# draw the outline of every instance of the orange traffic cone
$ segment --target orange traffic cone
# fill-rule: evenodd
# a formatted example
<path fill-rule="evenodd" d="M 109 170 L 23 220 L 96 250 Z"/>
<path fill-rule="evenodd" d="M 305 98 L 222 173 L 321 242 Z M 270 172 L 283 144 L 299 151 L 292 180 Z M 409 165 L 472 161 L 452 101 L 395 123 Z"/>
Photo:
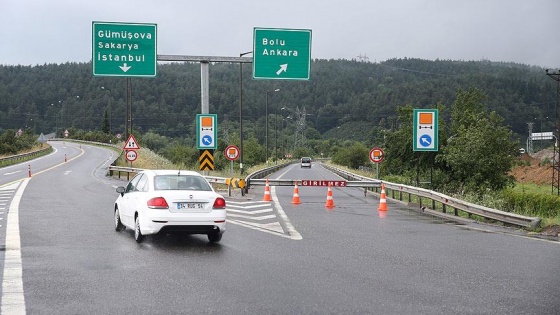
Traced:
<path fill-rule="evenodd" d="M 272 201 L 271 198 L 269 183 L 268 179 L 266 179 L 265 191 L 264 192 L 263 201 Z"/>
<path fill-rule="evenodd" d="M 386 195 L 385 190 L 383 182 L 381 186 L 380 203 L 378 209 L 380 211 L 386 211 L 388 210 L 387 206 Z"/>
<path fill-rule="evenodd" d="M 335 207 L 333 199 L 332 189 L 330 184 L 329 182 L 328 189 L 327 198 L 325 206 L 327 208 L 333 208 Z"/>
<path fill-rule="evenodd" d="M 295 183 L 293 197 L 292 204 L 301 204 L 300 200 L 298 187 L 297 182 L 296 180 Z"/>

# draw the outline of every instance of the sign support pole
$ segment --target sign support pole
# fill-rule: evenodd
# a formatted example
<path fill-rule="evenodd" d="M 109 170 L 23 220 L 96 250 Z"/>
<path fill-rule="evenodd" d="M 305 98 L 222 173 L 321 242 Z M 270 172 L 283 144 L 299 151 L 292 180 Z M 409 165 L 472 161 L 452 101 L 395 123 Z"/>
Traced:
<path fill-rule="evenodd" d="M 209 62 L 205 61 L 200 63 L 201 69 L 201 114 L 208 114 L 209 112 Z"/>
<path fill-rule="evenodd" d="M 200 62 L 201 70 L 201 114 L 209 114 L 209 62 Z M 203 174 L 207 176 L 209 175 L 209 171 L 205 170 L 204 169 Z M 217 142 L 217 139 L 213 140 Z"/>
<path fill-rule="evenodd" d="M 127 92 L 126 97 L 127 106 L 126 115 L 126 119 L 127 119 L 125 127 L 125 137 L 128 138 L 132 133 L 132 117 L 131 119 L 132 111 L 132 93 L 131 88 L 132 90 L 131 78 L 127 76 L 126 84 L 126 88 Z"/>

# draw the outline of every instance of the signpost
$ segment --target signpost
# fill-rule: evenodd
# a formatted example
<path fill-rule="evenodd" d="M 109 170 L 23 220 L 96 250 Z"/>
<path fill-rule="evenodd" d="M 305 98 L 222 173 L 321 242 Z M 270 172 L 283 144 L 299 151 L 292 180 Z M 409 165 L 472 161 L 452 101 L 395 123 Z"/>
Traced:
<path fill-rule="evenodd" d="M 311 57 L 311 42 L 312 34 L 311 30 L 298 29 L 254 28 L 253 65 L 253 79 L 280 79 L 303 80 L 309 80 L 310 75 Z"/>
<path fill-rule="evenodd" d="M 370 159 L 373 163 L 379 163 L 383 161 L 384 157 L 384 151 L 380 148 L 374 148 L 370 151 L 369 155 Z"/>
<path fill-rule="evenodd" d="M 413 151 L 438 151 L 438 109 L 414 109 L 413 118 Z"/>
<path fill-rule="evenodd" d="M 233 161 L 237 159 L 239 157 L 240 153 L 240 151 L 238 147 L 234 145 L 227 146 L 224 152 L 226 159 L 230 160 L 230 171 L 232 177 L 233 175 Z"/>
<path fill-rule="evenodd" d="M 126 157 L 127 161 L 131 162 L 131 163 L 137 159 L 138 155 L 136 151 L 134 150 L 130 150 L 126 152 Z"/>
<path fill-rule="evenodd" d="M 234 145 L 227 146 L 224 152 L 226 159 L 232 161 L 236 160 L 239 156 L 240 155 L 240 151 L 238 147 Z"/>
<path fill-rule="evenodd" d="M 346 181 L 336 180 L 301 180 L 301 186 L 315 186 L 328 187 L 329 185 L 332 187 L 346 187 L 347 182 Z"/>
<path fill-rule="evenodd" d="M 157 24 L 152 24 L 130 23 L 98 22 L 94 21 L 92 24 L 92 63 L 94 76 L 148 77 L 156 77 L 157 53 Z"/>
<path fill-rule="evenodd" d="M 538 133 L 532 133 L 531 136 L 531 140 L 552 140 L 554 137 L 553 132 L 540 132 Z"/>
<path fill-rule="evenodd" d="M 125 156 L 127 161 L 128 161 L 132 164 L 133 160 L 134 161 L 138 158 L 138 154 L 136 150 L 140 150 L 140 147 L 132 134 L 131 133 L 124 145 L 123 150 L 125 150 L 126 154 Z"/>
<path fill-rule="evenodd" d="M 139 150 L 140 148 L 134 136 L 131 134 L 128 138 L 124 145 L 123 150 Z"/>
<path fill-rule="evenodd" d="M 384 157 L 384 151 L 380 148 L 374 148 L 370 151 L 369 156 L 371 161 L 376 164 L 376 179 L 379 179 L 379 163 L 381 163 L 383 161 Z"/>
<path fill-rule="evenodd" d="M 217 149 L 217 114 L 197 114 L 196 120 L 197 124 L 197 149 L 203 150 L 208 149 Z"/>

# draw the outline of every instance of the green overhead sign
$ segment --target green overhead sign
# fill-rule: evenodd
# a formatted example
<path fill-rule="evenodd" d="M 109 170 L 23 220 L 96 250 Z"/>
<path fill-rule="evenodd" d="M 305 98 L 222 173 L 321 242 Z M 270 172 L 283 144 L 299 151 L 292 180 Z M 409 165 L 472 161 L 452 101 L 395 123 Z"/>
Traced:
<path fill-rule="evenodd" d="M 303 80 L 309 80 L 310 75 L 311 55 L 311 42 L 312 34 L 311 30 L 293 29 L 254 28 L 253 65 L 253 79 L 280 79 Z"/>
<path fill-rule="evenodd" d="M 157 24 L 151 24 L 100 22 L 93 21 L 92 24 L 92 63 L 94 76 L 148 77 L 156 77 L 157 55 Z"/>

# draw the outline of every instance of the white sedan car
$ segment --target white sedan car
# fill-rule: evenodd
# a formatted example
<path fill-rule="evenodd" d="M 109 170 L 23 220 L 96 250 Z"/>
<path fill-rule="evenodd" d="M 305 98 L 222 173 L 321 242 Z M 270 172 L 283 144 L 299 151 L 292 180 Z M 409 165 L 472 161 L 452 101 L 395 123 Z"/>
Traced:
<path fill-rule="evenodd" d="M 135 241 L 141 242 L 144 235 L 163 233 L 182 232 L 190 234 L 206 234 L 211 243 L 219 242 L 225 230 L 226 218 L 226 201 L 220 194 L 216 193 L 206 179 L 197 172 L 178 170 L 145 170 L 140 172 L 130 181 L 126 187 L 119 187 L 115 190 L 120 194 L 116 200 L 114 208 L 114 221 L 116 231 L 123 231 L 127 227 L 134 230 Z"/>

